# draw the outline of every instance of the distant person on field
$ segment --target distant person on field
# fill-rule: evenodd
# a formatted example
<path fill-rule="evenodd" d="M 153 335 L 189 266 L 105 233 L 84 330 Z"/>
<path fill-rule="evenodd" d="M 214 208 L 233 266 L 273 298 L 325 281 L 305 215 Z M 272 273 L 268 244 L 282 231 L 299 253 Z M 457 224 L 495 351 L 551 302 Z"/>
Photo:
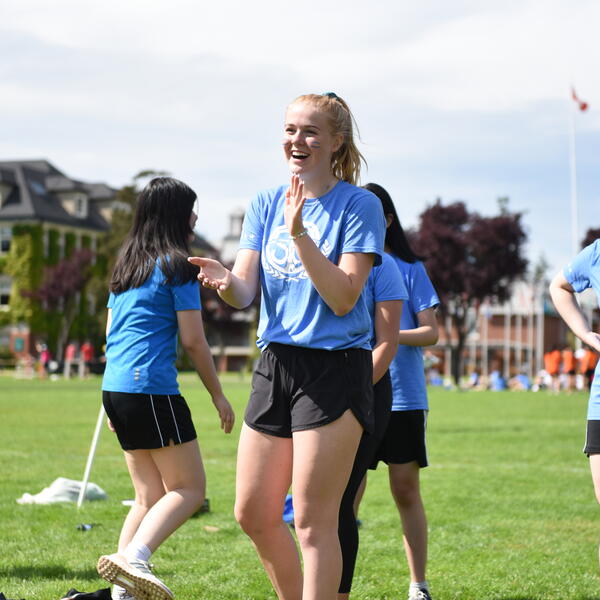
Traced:
<path fill-rule="evenodd" d="M 565 387 L 567 391 L 572 392 L 575 388 L 576 362 L 574 353 L 571 347 L 566 343 L 561 352 L 562 366 L 562 372 L 565 378 Z"/>
<path fill-rule="evenodd" d="M 584 380 L 584 386 L 590 391 L 594 378 L 594 374 L 598 361 L 598 354 L 586 344 L 583 349 L 583 354 L 579 364 L 579 370 Z"/>
<path fill-rule="evenodd" d="M 509 379 L 508 386 L 510 390 L 515 391 L 529 391 L 531 388 L 531 382 L 527 374 L 522 370 L 515 375 Z"/>
<path fill-rule="evenodd" d="M 64 359 L 64 372 L 63 374 L 65 379 L 69 379 L 71 376 L 72 365 L 73 365 L 77 357 L 77 344 L 71 341 L 67 345 L 65 350 Z"/>
<path fill-rule="evenodd" d="M 174 594 L 150 571 L 149 560 L 153 552 L 203 504 L 205 491 L 205 474 L 195 429 L 187 403 L 179 391 L 175 366 L 178 331 L 182 343 L 212 399 L 223 431 L 230 433 L 234 423 L 234 413 L 221 388 L 203 327 L 197 269 L 187 261 L 197 215 L 192 211 L 197 196 L 186 184 L 168 177 L 158 177 L 150 181 L 139 196 L 132 228 L 120 251 L 111 279 L 108 305 L 106 367 L 102 386 L 104 403 L 110 426 L 116 433 L 123 451 L 135 491 L 135 502 L 124 521 L 119 540 L 117 553 L 100 557 L 97 567 L 100 576 L 115 584 L 111 593 L 114 600 L 171 600 Z"/>
<path fill-rule="evenodd" d="M 80 350 L 79 365 L 79 377 L 82 378 L 89 376 L 91 365 L 94 359 L 94 348 L 90 341 L 86 340 L 81 346 Z"/>
<path fill-rule="evenodd" d="M 562 359 L 561 352 L 558 346 L 554 345 L 551 351 L 544 354 L 544 367 L 546 371 L 551 379 L 550 389 L 557 394 L 560 390 L 560 368 Z"/>
<path fill-rule="evenodd" d="M 596 352 L 600 352 L 600 334 L 592 330 L 589 322 L 578 304 L 575 294 L 580 293 L 589 288 L 594 290 L 600 302 L 600 238 L 582 250 L 563 270 L 554 277 L 550 286 L 550 293 L 557 310 L 571 330 L 581 341 Z M 600 379 L 598 375 L 599 368 L 597 365 L 590 393 L 587 418 L 587 431 L 584 451 L 589 458 L 596 497 L 600 503 Z"/>

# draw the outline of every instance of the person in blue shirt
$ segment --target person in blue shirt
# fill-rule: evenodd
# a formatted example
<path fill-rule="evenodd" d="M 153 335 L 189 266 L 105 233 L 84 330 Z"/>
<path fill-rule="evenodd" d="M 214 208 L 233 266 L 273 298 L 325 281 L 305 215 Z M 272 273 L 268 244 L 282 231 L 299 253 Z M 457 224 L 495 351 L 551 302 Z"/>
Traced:
<path fill-rule="evenodd" d="M 403 230 L 391 197 L 383 187 L 372 182 L 364 186 L 380 199 L 388 225 L 386 233 L 386 251 L 393 259 L 404 281 L 408 294 L 408 299 L 404 301 L 398 336 L 398 350 L 389 367 L 392 385 L 392 413 L 384 435 L 377 449 L 371 467 L 375 469 L 379 461 L 387 462 L 392 495 L 399 510 L 403 528 L 405 549 L 410 573 L 409 600 L 431 600 L 425 575 L 427 556 L 427 524 L 425 511 L 420 492 L 419 477 L 420 469 L 428 465 L 425 438 L 428 404 L 422 347 L 437 343 L 438 331 L 435 309 L 440 302 L 422 262 L 412 250 Z M 360 499 L 365 486 L 357 493 Z"/>
<path fill-rule="evenodd" d="M 119 600 L 148 598 L 168 600 L 174 596 L 167 586 L 150 572 L 148 561 L 157 547 L 203 504 L 205 491 L 205 475 L 196 433 L 186 401 L 179 393 L 175 364 L 178 330 L 181 341 L 211 397 L 224 431 L 230 433 L 234 423 L 234 413 L 221 388 L 203 329 L 197 268 L 188 262 L 189 244 L 197 217 L 193 210 L 197 195 L 184 183 L 168 177 L 153 178 L 140 194 L 131 230 L 119 253 L 111 279 L 107 326 L 106 369 L 103 380 L 103 404 L 109 419 L 109 427 L 115 432 L 122 447 L 135 491 L 135 501 L 124 522 L 118 544 L 118 552 L 99 558 L 97 569 L 101 576 L 113 583 L 112 599 Z"/>
<path fill-rule="evenodd" d="M 221 298 L 234 307 L 243 308 L 253 300 L 260 282 L 261 306 L 257 343 L 262 352 L 253 376 L 252 388 L 238 447 L 235 515 L 242 528 L 251 538 L 278 597 L 287 600 L 335 600 L 339 585 L 342 563 L 338 532 L 338 510 L 363 430 L 373 431 L 373 368 L 371 352 L 371 318 L 362 292 L 373 265 L 382 261 L 385 225 L 380 203 L 373 194 L 356 186 L 362 159 L 353 138 L 353 118 L 347 103 L 334 93 L 301 95 L 286 108 L 283 136 L 283 155 L 292 174 L 290 184 L 261 192 L 252 201 L 245 217 L 238 254 L 231 272 L 215 260 L 191 258 L 201 269 L 199 278 L 203 285 L 217 290 Z M 295 529 L 302 554 L 304 573 L 293 537 L 282 519 L 285 496 L 292 485 Z"/>
<path fill-rule="evenodd" d="M 408 293 L 403 279 L 393 258 L 388 254 L 383 255 L 382 264 L 372 269 L 363 293 L 372 319 L 372 331 L 371 340 L 373 367 L 374 416 L 375 422 L 373 434 L 363 433 L 355 458 L 352 472 L 341 502 L 338 528 L 343 560 L 342 576 L 338 592 L 338 600 L 349 598 L 359 544 L 358 527 L 354 507 L 357 492 L 387 428 L 391 412 L 392 396 L 391 382 L 388 368 L 398 349 L 398 334 L 403 301 L 408 300 Z"/>
<path fill-rule="evenodd" d="M 550 293 L 556 309 L 574 334 L 585 344 L 596 352 L 600 352 L 600 334 L 592 330 L 590 324 L 576 299 L 575 294 L 590 288 L 594 290 L 600 305 L 600 238 L 586 247 L 560 272 L 553 279 L 550 286 Z M 596 367 L 590 393 L 587 416 L 587 428 L 584 452 L 589 458 L 596 499 L 600 504 L 600 362 Z"/>

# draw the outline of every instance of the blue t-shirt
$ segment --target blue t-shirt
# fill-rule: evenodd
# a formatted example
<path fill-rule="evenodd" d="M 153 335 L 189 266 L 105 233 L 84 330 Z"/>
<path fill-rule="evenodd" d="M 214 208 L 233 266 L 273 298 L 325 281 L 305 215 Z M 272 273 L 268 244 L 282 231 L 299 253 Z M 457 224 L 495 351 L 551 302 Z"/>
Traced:
<path fill-rule="evenodd" d="M 422 347 L 416 346 L 399 345 L 398 350 L 390 366 L 393 395 L 392 411 L 396 411 L 428 409 L 428 402 L 424 369 Z M 402 275 L 407 289 L 409 298 L 403 305 L 400 327 L 401 331 L 419 327 L 417 313 L 439 305 L 439 299 L 422 262 L 408 263 L 393 255 L 394 260 Z"/>
<path fill-rule="evenodd" d="M 108 391 L 127 393 L 178 394 L 177 372 L 175 367 L 178 325 L 176 311 L 189 310 L 201 310 L 200 293 L 198 280 L 181 285 L 168 285 L 164 283 L 165 277 L 157 263 L 153 272 L 142 286 L 117 294 L 110 293 L 108 305 L 112 312 L 111 326 L 107 337 L 106 358 L 106 368 L 101 389 Z"/>
<path fill-rule="evenodd" d="M 600 305 L 600 238 L 585 248 L 565 267 L 563 272 L 566 279 L 578 294 L 586 289 L 591 288 L 595 291 Z M 600 361 L 596 367 L 591 389 L 588 407 L 588 420 L 600 420 Z"/>
<path fill-rule="evenodd" d="M 383 254 L 381 265 L 372 268 L 363 292 L 368 311 L 372 318 L 371 347 L 375 347 L 376 343 L 375 322 L 375 307 L 376 303 L 385 301 L 400 300 L 404 301 L 408 299 L 408 293 L 403 279 L 393 258 L 388 254 Z"/>
<path fill-rule="evenodd" d="M 283 211 L 287 185 L 259 193 L 253 200 L 245 216 L 239 249 L 251 249 L 261 252 L 260 280 L 262 293 L 257 345 L 263 349 L 271 342 L 314 348 L 333 350 L 355 347 L 370 349 L 371 319 L 362 293 L 351 311 L 345 316 L 336 316 L 319 295 L 308 276 L 298 256 L 284 221 Z M 336 265 L 342 253 L 371 253 L 376 255 L 375 264 L 381 263 L 385 231 L 385 222 L 380 200 L 368 191 L 340 180 L 324 197 L 306 200 L 303 209 L 303 222 L 308 234 L 323 254 Z"/>

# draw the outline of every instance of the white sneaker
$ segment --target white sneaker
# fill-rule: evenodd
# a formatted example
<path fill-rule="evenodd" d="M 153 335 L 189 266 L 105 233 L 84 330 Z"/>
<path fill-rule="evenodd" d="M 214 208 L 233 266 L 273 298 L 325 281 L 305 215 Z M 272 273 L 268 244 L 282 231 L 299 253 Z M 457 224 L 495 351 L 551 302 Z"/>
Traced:
<path fill-rule="evenodd" d="M 97 570 L 100 576 L 112 583 L 122 587 L 137 600 L 173 600 L 174 595 L 162 581 L 152 574 L 147 562 L 141 560 L 128 562 L 123 555 L 116 553 L 111 555 L 101 556 L 97 565 Z"/>
<path fill-rule="evenodd" d="M 136 600 L 126 589 L 118 585 L 113 585 L 111 596 L 111 600 Z"/>
<path fill-rule="evenodd" d="M 424 589 L 420 589 L 409 592 L 408 600 L 432 600 L 428 590 Z"/>

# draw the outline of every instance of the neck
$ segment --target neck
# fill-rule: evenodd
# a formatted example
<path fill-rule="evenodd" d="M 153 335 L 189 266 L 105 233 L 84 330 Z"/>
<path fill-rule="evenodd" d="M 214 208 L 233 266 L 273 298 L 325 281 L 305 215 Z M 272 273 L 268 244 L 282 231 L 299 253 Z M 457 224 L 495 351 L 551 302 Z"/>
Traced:
<path fill-rule="evenodd" d="M 330 172 L 326 176 L 312 180 L 304 180 L 304 193 L 307 198 L 318 198 L 323 196 L 329 192 L 338 182 L 338 179 L 333 176 Z"/>

